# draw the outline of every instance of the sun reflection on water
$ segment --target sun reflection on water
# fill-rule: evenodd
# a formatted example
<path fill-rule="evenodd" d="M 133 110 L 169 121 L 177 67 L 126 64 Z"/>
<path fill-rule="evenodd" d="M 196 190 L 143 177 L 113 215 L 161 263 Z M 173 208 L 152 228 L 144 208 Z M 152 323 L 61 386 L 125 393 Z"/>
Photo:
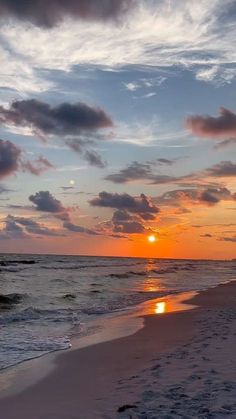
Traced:
<path fill-rule="evenodd" d="M 158 302 L 157 304 L 156 302 L 155 309 L 155 313 L 157 314 L 161 314 L 166 312 L 166 302 Z"/>

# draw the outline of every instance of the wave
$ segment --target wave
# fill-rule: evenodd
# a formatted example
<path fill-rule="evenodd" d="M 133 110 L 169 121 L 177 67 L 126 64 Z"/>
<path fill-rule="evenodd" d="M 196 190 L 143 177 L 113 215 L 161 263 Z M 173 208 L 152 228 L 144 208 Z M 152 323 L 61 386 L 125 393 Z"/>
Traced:
<path fill-rule="evenodd" d="M 124 279 L 134 276 L 147 276 L 151 274 L 155 274 L 160 275 L 175 273 L 178 271 L 183 271 L 187 270 L 188 271 L 192 271 L 196 269 L 195 265 L 191 264 L 185 264 L 187 265 L 179 266 L 175 266 L 158 269 L 149 269 L 142 271 L 128 271 L 124 273 L 112 273 L 108 275 L 107 276 L 111 278 Z"/>
<path fill-rule="evenodd" d="M 64 295 L 63 294 L 62 299 L 66 300 L 71 301 L 76 299 L 76 295 L 74 294 L 69 293 Z"/>
<path fill-rule="evenodd" d="M 15 273 L 19 272 L 23 269 L 25 268 L 6 266 L 6 267 L 2 267 L 0 268 L 0 272 L 11 272 Z"/>
<path fill-rule="evenodd" d="M 17 260 L 8 260 L 0 261 L 0 266 L 2 267 L 6 267 L 10 265 L 20 264 L 29 265 L 35 264 L 38 262 L 34 260 L 19 260 L 15 259 Z"/>
<path fill-rule="evenodd" d="M 111 268 L 116 267 L 133 266 L 142 265 L 145 263 L 143 262 L 136 262 L 138 263 L 132 263 L 126 264 L 122 263 L 118 264 L 111 263 L 113 264 L 90 264 L 80 265 L 78 264 L 70 266 L 57 266 L 47 265 L 43 265 L 40 267 L 41 269 L 50 270 L 76 270 L 92 268 Z M 64 264 L 63 263 L 68 264 L 68 261 L 62 262 L 64 261 L 60 261 L 60 263 Z"/>
<path fill-rule="evenodd" d="M 14 293 L 10 293 L 12 294 L 0 294 L 0 309 L 10 309 L 11 307 L 16 305 L 22 302 L 22 300 L 26 298 L 26 294 Z"/>
<path fill-rule="evenodd" d="M 27 322 L 44 321 L 52 323 L 58 323 L 62 322 L 67 323 L 74 325 L 79 323 L 79 313 L 77 313 L 71 309 L 46 310 L 33 307 L 29 307 L 22 310 L 11 313 L 6 313 L 0 317 L 0 324 L 3 325 L 14 323 L 23 322 Z"/>
<path fill-rule="evenodd" d="M 34 341 L 32 339 L 28 341 L 24 341 L 14 342 L 14 346 L 10 346 L 9 344 L 5 344 L 1 342 L 0 367 L 0 370 L 3 370 L 21 363 L 27 361 L 41 357 L 46 354 L 57 351 L 69 349 L 72 346 L 69 337 L 65 336 L 66 337 L 48 338 L 43 340 L 41 339 Z M 7 355 L 5 358 L 5 353 Z"/>
<path fill-rule="evenodd" d="M 105 304 L 95 305 L 91 305 L 83 309 L 82 308 L 82 313 L 89 315 L 101 315 L 111 313 L 118 311 L 124 310 L 141 303 L 145 301 L 157 298 L 160 298 L 167 294 L 166 290 L 161 291 L 152 291 L 144 292 L 146 291 L 141 291 L 131 296 L 124 296 L 118 300 L 111 301 Z M 174 290 L 168 292 L 168 294 L 174 294 L 178 292 Z"/>

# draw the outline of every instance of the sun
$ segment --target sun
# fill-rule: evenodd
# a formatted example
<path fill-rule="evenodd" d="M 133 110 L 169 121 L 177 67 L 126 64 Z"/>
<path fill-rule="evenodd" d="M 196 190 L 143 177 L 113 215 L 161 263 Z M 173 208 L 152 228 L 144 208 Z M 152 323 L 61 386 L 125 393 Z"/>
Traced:
<path fill-rule="evenodd" d="M 148 235 L 148 240 L 150 243 L 154 243 L 156 241 L 156 237 L 154 235 L 150 235 L 149 237 Z"/>

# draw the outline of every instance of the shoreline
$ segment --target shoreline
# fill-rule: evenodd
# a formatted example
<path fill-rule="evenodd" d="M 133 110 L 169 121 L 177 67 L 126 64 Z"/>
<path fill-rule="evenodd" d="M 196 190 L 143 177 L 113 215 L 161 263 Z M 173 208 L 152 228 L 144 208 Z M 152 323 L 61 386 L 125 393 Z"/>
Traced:
<path fill-rule="evenodd" d="M 163 313 L 156 313 L 156 306 L 161 302 L 165 301 L 165 312 L 175 313 L 179 311 L 187 311 L 196 307 L 188 304 L 188 300 L 201 291 L 187 291 L 174 294 L 167 294 L 154 299 L 149 299 L 138 304 L 115 312 L 108 313 L 103 317 L 92 320 L 89 326 L 98 330 L 84 335 L 74 335 L 71 339 L 71 347 L 49 352 L 20 362 L 14 365 L 3 368 L 0 372 L 0 400 L 6 396 L 16 394 L 35 384 L 50 373 L 54 368 L 56 358 L 62 354 L 67 354 L 80 349 L 126 337 L 134 334 L 145 327 L 145 317 L 150 315 Z M 24 379 L 24 384 L 22 384 L 22 375 Z M 37 380 L 34 372 L 37 371 Z M 5 383 L 7 381 L 7 388 Z"/>
<path fill-rule="evenodd" d="M 198 336 L 198 324 L 203 316 L 209 317 L 209 311 L 214 318 L 214 312 L 234 308 L 235 298 L 232 290 L 236 288 L 236 283 L 232 281 L 199 293 L 190 300 L 184 302 L 184 306 L 198 305 L 192 310 L 172 312 L 158 315 L 148 313 L 141 315 L 144 319 L 144 326 L 133 334 L 113 340 L 96 343 L 79 349 L 75 348 L 55 354 L 40 358 L 40 363 L 33 359 L 34 367 L 34 374 L 37 375 L 37 370 L 44 365 L 46 375 L 39 381 L 33 382 L 19 394 L 13 394 L 0 399 L 0 408 L 4 419 L 13 419 L 14 411 L 18 412 L 18 419 L 62 419 L 79 418 L 83 419 L 104 418 L 115 418 L 117 409 L 121 404 L 133 403 L 142 391 L 144 377 L 140 376 L 140 370 L 150 365 L 156 357 L 161 357 L 176 349 L 180 346 L 189 345 L 194 336 Z M 21 380 L 27 381 L 27 368 L 26 364 L 20 374 Z M 40 399 L 44 400 L 43 409 L 40 403 Z M 127 385 L 130 390 L 127 396 Z M 126 382 L 126 386 L 121 384 Z M 133 387 L 130 391 L 131 383 Z M 104 414 L 109 416 L 100 416 Z"/>

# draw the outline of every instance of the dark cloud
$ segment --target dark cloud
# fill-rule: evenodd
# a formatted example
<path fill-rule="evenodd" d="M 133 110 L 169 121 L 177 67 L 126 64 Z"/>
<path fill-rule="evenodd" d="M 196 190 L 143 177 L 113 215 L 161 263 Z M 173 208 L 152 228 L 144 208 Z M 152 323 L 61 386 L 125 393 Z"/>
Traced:
<path fill-rule="evenodd" d="M 110 118 L 101 108 L 93 108 L 83 103 L 76 103 L 72 104 L 68 103 L 63 103 L 57 106 L 51 106 L 47 103 L 33 99 L 29 100 L 16 101 L 12 103 L 9 110 L 0 105 L 0 122 L 7 124 L 13 124 L 17 126 L 25 126 L 30 127 L 41 136 L 50 135 L 58 135 L 62 136 L 71 135 L 77 135 L 84 131 L 90 131 L 113 126 L 112 120 Z"/>
<path fill-rule="evenodd" d="M 212 206 L 217 204 L 221 201 L 236 201 L 236 194 L 230 192 L 227 188 L 221 187 L 217 188 L 193 189 L 181 189 L 170 191 L 165 193 L 161 196 L 156 198 L 155 201 L 160 205 L 177 207 L 183 205 L 181 204 L 188 205 L 201 205 L 203 204 L 208 206 Z"/>
<path fill-rule="evenodd" d="M 67 212 L 67 209 L 62 205 L 61 201 L 60 201 L 53 197 L 53 195 L 48 191 L 40 191 L 33 195 L 29 196 L 29 200 L 34 204 L 36 205 L 36 210 L 39 211 L 53 213 L 58 214 Z"/>
<path fill-rule="evenodd" d="M 90 235 L 99 235 L 99 233 L 93 230 L 85 228 L 86 227 L 79 226 L 67 221 L 66 220 L 63 224 L 64 228 L 65 228 L 70 231 L 80 233 L 84 233 Z"/>
<path fill-rule="evenodd" d="M 213 236 L 211 234 L 207 233 L 199 236 L 201 237 L 208 238 L 212 238 Z"/>
<path fill-rule="evenodd" d="M 234 163 L 230 161 L 221 161 L 221 162 L 211 167 L 205 171 L 206 175 L 208 175 L 214 177 L 235 177 L 236 175 L 236 163 Z"/>
<path fill-rule="evenodd" d="M 220 202 L 220 198 L 218 192 L 214 193 L 214 190 L 209 189 L 200 193 L 199 197 L 198 195 L 198 199 L 200 202 L 204 202 L 209 204 L 209 205 L 213 204 L 212 205 L 219 203 L 217 202 Z"/>
<path fill-rule="evenodd" d="M 156 160 L 159 164 L 164 165 L 173 165 L 174 163 L 174 161 L 172 160 L 167 159 L 163 158 L 160 158 Z"/>
<path fill-rule="evenodd" d="M 79 154 L 83 155 L 84 159 L 92 166 L 94 166 L 100 168 L 105 168 L 107 164 L 103 161 L 101 157 L 96 151 L 92 150 L 86 150 L 87 145 L 94 145 L 94 141 L 88 138 L 88 139 L 75 138 L 71 139 L 71 138 L 65 140 L 66 144 L 74 151 Z"/>
<path fill-rule="evenodd" d="M 46 227 L 41 225 L 37 222 L 29 218 L 19 217 L 15 217 L 8 215 L 8 220 L 10 218 L 16 224 L 24 227 L 27 233 L 45 236 L 63 236 L 63 234 L 53 229 L 50 229 Z"/>
<path fill-rule="evenodd" d="M 217 240 L 221 241 L 230 242 L 236 243 L 236 236 L 232 236 L 234 237 L 221 237 Z"/>
<path fill-rule="evenodd" d="M 157 174 L 152 170 L 156 163 L 152 162 L 141 163 L 134 161 L 125 168 L 116 173 L 111 174 L 105 177 L 105 179 L 114 183 L 120 184 L 135 181 L 141 180 L 148 181 L 149 184 L 175 184 L 188 187 L 190 186 L 190 182 L 194 186 L 200 186 L 200 181 L 204 181 L 201 183 L 206 183 L 205 180 L 206 177 L 231 177 L 236 175 L 236 164 L 229 161 L 223 161 L 211 167 L 204 170 L 198 172 L 194 172 L 183 176 L 173 176 L 162 174 Z M 170 160 L 172 164 L 175 162 Z M 160 159 L 163 160 L 168 160 L 166 159 Z"/>
<path fill-rule="evenodd" d="M 22 152 L 19 148 L 9 141 L 0 140 L 0 179 L 5 177 L 14 173 L 19 169 L 21 153 Z"/>
<path fill-rule="evenodd" d="M 27 21 L 42 27 L 50 28 L 56 25 L 68 17 L 75 19 L 92 20 L 102 20 L 104 21 L 117 18 L 127 12 L 135 2 L 134 0 L 0 0 L 0 17 L 5 18 L 15 18 L 23 21 Z"/>
<path fill-rule="evenodd" d="M 159 210 L 143 193 L 138 197 L 133 197 L 127 194 L 122 194 L 101 192 L 98 197 L 91 200 L 90 204 L 94 206 L 106 207 L 115 209 L 111 220 L 106 222 L 104 225 L 109 232 L 131 234 L 145 234 L 146 228 L 143 221 L 150 221 L 155 220 Z"/>
<path fill-rule="evenodd" d="M 118 210 L 114 212 L 112 219 L 113 231 L 116 233 L 137 234 L 141 234 L 145 232 L 145 228 L 142 223 L 140 219 L 140 217 L 134 216 L 128 213 L 127 211 L 123 210 Z"/>
<path fill-rule="evenodd" d="M 223 187 L 218 187 L 220 188 L 207 188 L 206 190 L 202 191 L 201 192 L 197 191 L 197 201 L 199 201 L 199 203 L 204 203 L 208 205 L 214 205 L 220 202 L 221 201 L 232 201 L 236 200 L 236 195 L 235 193 L 231 193 L 228 189 Z"/>
<path fill-rule="evenodd" d="M 110 234 L 110 237 L 117 239 L 124 239 L 129 240 L 131 239 L 127 236 L 118 234 Z"/>
<path fill-rule="evenodd" d="M 4 221 L 5 227 L 1 230 L 0 231 L 0 240 L 17 239 L 26 239 L 30 237 L 29 235 L 25 233 L 23 228 L 19 225 L 18 225 L 14 219 L 15 218 L 10 215 L 8 215 Z"/>
<path fill-rule="evenodd" d="M 27 171 L 36 176 L 38 176 L 42 174 L 46 171 L 51 169 L 54 168 L 54 165 L 53 165 L 45 158 L 41 156 L 39 156 L 36 160 L 32 162 L 30 161 L 22 161 L 21 163 L 21 167 L 23 171 Z"/>
<path fill-rule="evenodd" d="M 104 192 L 99 193 L 99 196 L 91 200 L 90 203 L 93 206 L 107 207 L 116 209 L 121 210 L 126 210 L 131 213 L 138 214 L 141 218 L 146 219 L 146 214 L 149 214 L 149 219 L 155 219 L 155 216 L 158 214 L 159 210 L 143 193 L 137 198 L 125 193 L 123 194 L 113 193 L 109 193 L 104 191 Z"/>
<path fill-rule="evenodd" d="M 203 137 L 212 138 L 217 138 L 228 137 L 236 136 L 236 114 L 227 109 L 222 107 L 220 110 L 220 116 L 214 117 L 208 115 L 202 116 L 198 115 L 187 118 L 186 123 L 187 128 L 195 135 Z"/>
<path fill-rule="evenodd" d="M 105 179 L 110 181 L 114 183 L 126 183 L 126 182 L 138 180 L 143 179 L 149 179 L 153 177 L 152 171 L 150 165 L 147 163 L 140 163 L 136 161 L 134 161 L 127 167 L 123 169 L 122 169 L 117 173 L 112 174 L 108 175 Z"/>
<path fill-rule="evenodd" d="M 24 158 L 22 149 L 21 149 L 9 141 L 0 140 L 0 179 L 10 175 L 18 171 L 18 170 L 30 172 L 31 174 L 38 175 L 53 167 L 53 166 L 48 160 L 41 156 L 34 161 L 33 162 L 29 161 Z"/>
<path fill-rule="evenodd" d="M 100 168 L 104 168 L 106 167 L 106 163 L 102 160 L 101 156 L 96 152 L 91 150 L 87 150 L 84 155 L 85 159 L 89 162 L 90 165 L 95 166 Z"/>
<path fill-rule="evenodd" d="M 149 180 L 151 184 L 164 184 L 178 180 L 178 179 L 171 176 L 159 174 L 155 174 L 153 171 L 153 162 L 140 163 L 135 161 L 126 167 L 127 168 L 122 169 L 117 173 L 112 174 L 108 175 L 105 179 L 114 183 L 125 183 L 140 180 Z M 165 158 L 160 160 L 166 160 Z"/>
<path fill-rule="evenodd" d="M 221 142 L 216 143 L 214 148 L 217 150 L 220 149 L 227 147 L 234 146 L 236 145 L 236 138 L 230 138 L 223 141 L 219 141 Z"/>
<path fill-rule="evenodd" d="M 85 148 L 89 145 L 93 145 L 94 143 L 95 142 L 88 138 L 85 139 L 77 138 L 69 138 L 65 140 L 66 145 L 72 149 L 74 151 L 80 154 L 82 154 Z"/>
<path fill-rule="evenodd" d="M 63 221 L 63 226 L 66 230 L 77 233 L 83 233 L 91 235 L 99 235 L 96 231 L 80 226 L 76 225 L 71 222 L 71 218 L 70 213 L 71 209 L 64 207 L 60 200 L 58 200 L 48 191 L 38 191 L 35 195 L 31 195 L 28 199 L 36 205 L 36 210 L 39 211 L 51 213 L 59 220 Z"/>

